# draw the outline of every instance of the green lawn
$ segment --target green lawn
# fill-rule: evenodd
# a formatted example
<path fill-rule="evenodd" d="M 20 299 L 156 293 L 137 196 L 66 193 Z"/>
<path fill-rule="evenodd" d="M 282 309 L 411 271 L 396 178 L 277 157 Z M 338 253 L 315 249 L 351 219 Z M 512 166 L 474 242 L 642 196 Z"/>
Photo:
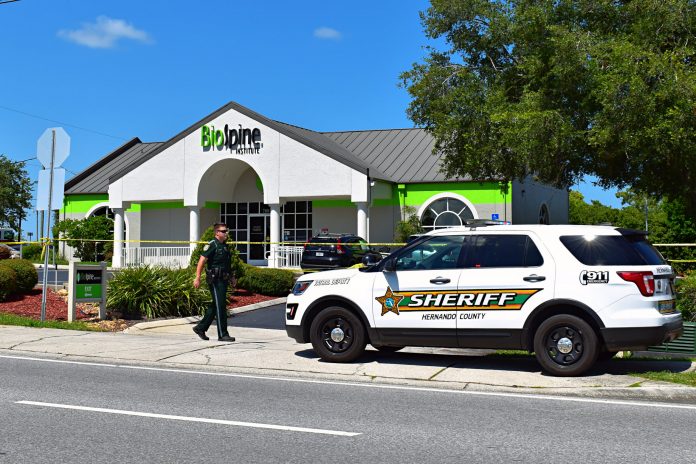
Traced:
<path fill-rule="evenodd" d="M 44 328 L 50 328 L 85 331 L 104 331 L 98 327 L 98 326 L 78 321 L 74 322 L 58 321 L 46 321 L 42 322 L 31 318 L 4 313 L 0 313 L 0 325 L 9 325 Z"/>
<path fill-rule="evenodd" d="M 666 371 L 654 371 L 650 372 L 632 373 L 628 374 L 631 375 L 657 381 L 662 381 L 686 385 L 696 387 L 696 372 L 681 372 L 677 373 Z"/>

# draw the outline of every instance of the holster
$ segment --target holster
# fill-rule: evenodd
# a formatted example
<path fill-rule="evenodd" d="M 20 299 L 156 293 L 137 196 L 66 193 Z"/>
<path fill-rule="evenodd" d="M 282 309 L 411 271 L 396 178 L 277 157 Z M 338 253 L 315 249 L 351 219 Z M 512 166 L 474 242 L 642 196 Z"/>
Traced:
<path fill-rule="evenodd" d="M 213 268 L 211 269 L 206 269 L 206 278 L 207 282 L 220 281 L 229 281 L 231 274 L 227 271 L 222 268 Z"/>

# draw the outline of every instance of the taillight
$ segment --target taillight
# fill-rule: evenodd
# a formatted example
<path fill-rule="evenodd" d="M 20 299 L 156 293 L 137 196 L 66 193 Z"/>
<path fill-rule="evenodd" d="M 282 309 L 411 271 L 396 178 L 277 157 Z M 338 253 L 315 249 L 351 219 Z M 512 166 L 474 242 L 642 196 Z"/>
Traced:
<path fill-rule="evenodd" d="M 344 254 L 345 252 L 345 251 L 340 242 L 341 241 L 338 241 L 336 247 L 337 253 L 340 254 Z"/>
<path fill-rule="evenodd" d="M 654 281 L 654 277 L 651 271 L 618 271 L 617 273 L 623 280 L 635 283 L 643 296 L 653 296 L 655 291 Z"/>

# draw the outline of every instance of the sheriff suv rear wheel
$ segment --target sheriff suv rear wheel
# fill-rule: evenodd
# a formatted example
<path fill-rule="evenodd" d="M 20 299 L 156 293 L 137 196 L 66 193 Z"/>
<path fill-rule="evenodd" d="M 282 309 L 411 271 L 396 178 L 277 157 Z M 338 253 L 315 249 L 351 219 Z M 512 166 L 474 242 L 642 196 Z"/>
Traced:
<path fill-rule="evenodd" d="M 359 318 L 345 308 L 337 307 L 331 307 L 323 310 L 314 318 L 310 328 L 310 340 L 316 353 L 325 361 L 334 362 L 349 362 L 354 360 L 362 354 L 366 345 L 364 327 Z"/>
<path fill-rule="evenodd" d="M 551 317 L 543 322 L 536 331 L 534 339 L 534 348 L 536 357 L 543 370 L 555 376 L 577 376 L 589 369 L 596 361 L 598 354 L 598 342 L 596 334 L 590 325 L 580 318 L 572 315 L 561 314 Z"/>

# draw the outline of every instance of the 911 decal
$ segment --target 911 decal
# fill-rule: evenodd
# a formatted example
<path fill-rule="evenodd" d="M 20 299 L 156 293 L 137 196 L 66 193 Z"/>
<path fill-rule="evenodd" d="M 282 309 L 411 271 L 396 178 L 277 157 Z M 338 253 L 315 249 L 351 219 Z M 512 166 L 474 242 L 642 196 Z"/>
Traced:
<path fill-rule="evenodd" d="M 399 315 L 400 311 L 445 311 L 468 310 L 520 310 L 528 299 L 541 289 L 519 289 L 485 290 L 447 291 L 426 291 L 404 292 L 394 293 L 389 286 L 384 296 L 375 298 L 382 306 L 381 316 L 389 312 Z"/>
<path fill-rule="evenodd" d="M 580 275 L 580 282 L 582 285 L 595 284 L 601 284 L 609 282 L 609 271 L 591 271 L 583 270 Z"/>

